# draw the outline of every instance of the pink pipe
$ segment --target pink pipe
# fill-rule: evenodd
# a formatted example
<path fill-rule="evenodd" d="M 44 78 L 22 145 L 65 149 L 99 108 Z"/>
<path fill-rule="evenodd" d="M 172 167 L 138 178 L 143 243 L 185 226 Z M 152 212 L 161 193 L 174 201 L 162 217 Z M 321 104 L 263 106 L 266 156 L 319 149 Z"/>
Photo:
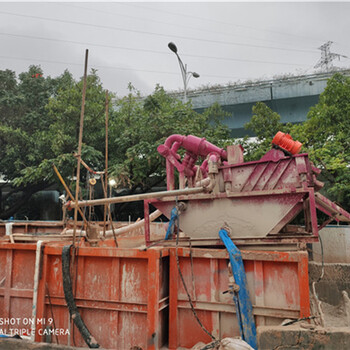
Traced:
<path fill-rule="evenodd" d="M 209 153 L 214 152 L 219 154 L 221 158 L 226 159 L 227 159 L 227 154 L 225 150 L 218 147 L 209 142 L 204 138 L 200 138 L 192 135 L 188 135 L 183 141 L 182 147 L 183 147 L 190 152 L 196 155 L 204 157 L 208 155 Z"/>
<path fill-rule="evenodd" d="M 216 146 L 209 142 L 204 138 L 200 138 L 192 135 L 184 136 L 177 134 L 175 134 L 168 137 L 164 143 L 157 148 L 158 152 L 167 159 L 167 184 L 168 189 L 174 187 L 174 176 L 173 171 L 171 171 L 172 166 L 175 166 L 180 173 L 186 175 L 187 179 L 194 176 L 196 172 L 195 164 L 199 156 L 204 157 L 212 153 L 214 154 L 212 161 L 217 162 L 221 159 L 227 159 L 227 152 L 223 149 Z M 183 147 L 187 151 L 182 162 L 180 162 L 180 156 L 177 152 L 180 147 Z M 207 162 L 204 168 L 200 167 L 204 175 L 207 166 Z"/>
<path fill-rule="evenodd" d="M 216 163 L 218 163 L 220 159 L 220 157 L 217 153 L 213 152 L 209 155 L 209 161 Z"/>
<path fill-rule="evenodd" d="M 188 153 L 186 153 L 182 162 L 182 164 L 184 168 L 184 172 L 187 177 L 191 177 L 195 175 L 196 170 L 195 163 L 197 161 L 197 157 L 194 157 L 192 156 Z"/>
<path fill-rule="evenodd" d="M 178 134 L 174 134 L 170 136 L 166 139 L 166 140 L 164 144 L 165 147 L 171 148 L 176 141 L 179 145 L 179 147 L 182 143 L 185 136 L 183 136 Z M 177 152 L 177 149 L 176 150 Z"/>
<path fill-rule="evenodd" d="M 194 155 L 199 156 L 206 157 L 210 153 L 214 152 L 218 154 L 223 160 L 227 160 L 227 152 L 223 149 L 216 146 L 209 142 L 204 138 L 200 138 L 192 135 L 184 136 L 175 134 L 170 136 L 169 136 L 163 145 L 159 145 L 157 149 L 160 154 L 163 155 L 170 149 L 176 153 L 179 147 L 181 146 Z"/>
<path fill-rule="evenodd" d="M 180 155 L 175 152 L 177 152 L 181 145 L 181 143 L 177 141 L 172 145 L 171 150 L 172 152 L 176 153 L 178 160 L 179 158 L 180 160 Z"/>

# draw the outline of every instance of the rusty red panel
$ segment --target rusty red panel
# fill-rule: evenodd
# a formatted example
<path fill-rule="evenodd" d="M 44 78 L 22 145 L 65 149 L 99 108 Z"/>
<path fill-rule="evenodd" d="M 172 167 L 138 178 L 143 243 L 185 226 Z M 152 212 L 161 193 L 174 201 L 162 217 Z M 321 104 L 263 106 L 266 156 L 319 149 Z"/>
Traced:
<path fill-rule="evenodd" d="M 30 325 L 28 328 L 28 324 L 27 320 L 31 319 L 32 315 L 32 295 L 28 294 L 27 297 L 19 296 L 15 297 L 11 295 L 10 304 L 10 308 L 9 319 L 16 319 L 16 324 L 10 327 L 10 328 L 19 330 L 23 329 L 30 330 Z"/>
<path fill-rule="evenodd" d="M 31 250 L 17 250 L 13 249 L 13 259 L 12 276 L 11 287 L 17 289 L 33 289 L 34 279 L 33 280 L 34 273 L 35 255 L 35 251 Z"/>
<path fill-rule="evenodd" d="M 6 270 L 5 265 L 6 267 L 7 250 L 3 249 L 0 249 L 0 266 L 3 268 L 0 268 L 0 288 L 3 288 L 5 284 L 6 272 Z"/>
<path fill-rule="evenodd" d="M 168 269 L 167 250 L 156 248 L 143 252 L 136 249 L 92 248 L 83 247 L 78 250 L 76 279 L 76 303 L 90 332 L 105 349 L 128 349 L 132 346 L 139 346 L 145 349 L 152 349 L 159 348 L 167 342 L 167 330 L 164 325 L 168 314 L 168 279 L 163 277 Z M 51 317 L 51 306 L 57 328 L 68 329 L 68 314 L 62 286 L 61 258 L 60 253 L 62 248 L 55 245 L 49 245 L 44 249 L 47 256 L 47 281 L 52 305 L 46 295 L 42 317 Z M 71 345 L 82 346 L 86 346 L 76 327 L 72 325 L 71 340 Z M 68 335 L 58 335 L 59 344 L 68 344 Z"/>
<path fill-rule="evenodd" d="M 308 316 L 310 312 L 307 262 L 308 262 L 307 252 L 242 251 L 248 286 L 253 305 L 254 313 L 257 325 L 268 325 L 279 324 L 283 318 L 295 318 Z M 210 332 L 217 338 L 239 336 L 239 330 L 232 296 L 228 293 L 222 293 L 228 289 L 228 255 L 225 249 L 200 249 L 178 248 L 179 265 L 197 314 L 200 320 L 206 328 Z M 176 349 L 180 347 L 190 348 L 200 341 L 210 341 L 210 337 L 201 329 L 190 308 L 187 295 L 178 274 L 176 259 L 176 248 L 170 248 L 170 273 L 172 277 L 170 281 L 169 330 L 169 349 Z"/>
<path fill-rule="evenodd" d="M 104 349 L 128 349 L 132 346 L 139 346 L 145 349 L 156 349 L 166 344 L 168 340 L 167 320 L 168 316 L 168 271 L 169 267 L 168 250 L 156 247 L 148 250 L 82 247 L 78 249 L 76 276 L 73 280 L 76 285 L 75 292 L 75 300 L 86 326 Z M 49 319 L 53 319 L 57 332 L 51 336 L 53 343 L 68 344 L 69 332 L 71 345 L 87 347 L 76 327 L 69 322 L 69 315 L 63 291 L 61 257 L 63 243 L 49 243 L 45 246 L 42 258 L 41 275 L 38 291 L 37 319 L 46 321 L 46 325 L 37 324 L 36 341 L 45 340 L 44 331 Z M 1 281 L 0 288 L 0 318 L 17 317 L 22 320 L 15 327 L 19 329 L 23 327 L 22 319 L 30 319 L 32 312 L 33 286 L 36 244 L 6 244 L 0 244 Z"/>
<path fill-rule="evenodd" d="M 34 270 L 35 254 L 36 244 L 22 244 L 2 243 L 0 247 L 0 317 L 3 319 L 11 320 L 9 324 L 4 321 L 0 328 L 1 333 L 11 333 L 20 332 L 29 335 L 31 327 L 28 320 L 30 320 L 32 315 L 33 287 L 34 277 Z"/>
<path fill-rule="evenodd" d="M 11 319 L 15 322 L 12 324 L 3 324 L 0 329 L 3 333 L 8 332 L 14 332 L 23 329 L 30 330 L 30 327 L 23 323 L 27 319 L 31 318 L 32 312 L 34 269 L 35 254 L 36 244 L 20 244 L 2 243 L 0 247 L 0 317 L 4 319 Z"/>

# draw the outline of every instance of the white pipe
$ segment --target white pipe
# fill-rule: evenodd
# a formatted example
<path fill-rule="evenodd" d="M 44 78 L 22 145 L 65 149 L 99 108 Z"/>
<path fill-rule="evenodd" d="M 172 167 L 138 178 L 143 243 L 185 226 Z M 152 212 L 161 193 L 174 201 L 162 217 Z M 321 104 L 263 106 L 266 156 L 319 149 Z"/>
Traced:
<path fill-rule="evenodd" d="M 122 227 L 114 230 L 115 234 L 118 235 L 132 231 L 141 227 L 144 225 L 144 219 L 141 220 L 127 226 Z M 149 218 L 150 222 L 151 222 L 158 218 L 158 217 L 162 215 L 162 212 L 159 210 L 157 210 L 150 214 Z M 108 229 L 105 233 L 105 237 L 112 237 L 113 235 L 113 231 Z M 69 229 L 64 232 L 64 234 L 69 235 L 73 233 L 73 229 Z M 85 235 L 86 231 L 82 230 L 83 231 L 78 231 L 83 235 Z M 102 236 L 104 231 L 100 231 L 100 236 Z"/>
<path fill-rule="evenodd" d="M 36 252 L 35 266 L 34 279 L 33 298 L 32 315 L 31 336 L 31 340 L 34 341 L 35 339 L 36 324 L 37 322 L 36 318 L 37 314 L 38 291 L 39 279 L 40 269 L 41 253 L 41 249 L 43 242 L 44 241 L 41 240 L 37 241 Z"/>
<path fill-rule="evenodd" d="M 210 193 L 211 192 L 212 192 L 216 184 L 215 175 L 213 173 L 209 173 L 209 177 L 210 181 L 209 185 L 205 187 L 205 191 Z"/>
<path fill-rule="evenodd" d="M 7 223 L 5 224 L 6 230 L 6 236 L 7 234 L 10 238 L 10 242 L 12 243 L 16 243 L 14 242 L 13 233 L 13 223 Z"/>
<path fill-rule="evenodd" d="M 211 181 L 212 180 L 208 177 L 205 178 L 201 180 L 196 182 L 196 187 L 205 187 L 205 188 L 209 186 Z"/>
<path fill-rule="evenodd" d="M 5 224 L 6 232 L 5 234 L 9 236 L 10 234 L 11 236 L 12 232 L 13 223 L 7 223 Z"/>
<path fill-rule="evenodd" d="M 117 235 L 122 234 L 127 232 L 132 231 L 141 227 L 144 225 L 144 219 L 124 227 L 114 230 L 115 234 Z M 158 217 L 162 215 L 162 212 L 159 210 L 157 210 L 155 211 L 149 215 L 149 221 L 151 222 L 158 218 Z M 109 236 L 113 236 L 113 232 L 112 230 L 108 230 L 107 232 L 106 230 L 106 237 Z"/>
<path fill-rule="evenodd" d="M 159 199 L 159 198 L 194 194 L 201 193 L 205 191 L 205 189 L 200 187 L 193 188 L 189 188 L 174 190 L 156 192 L 139 194 L 135 195 L 130 195 L 117 197 L 96 199 L 94 200 L 78 201 L 78 205 L 79 207 L 100 205 L 118 203 L 122 203 L 154 198 Z M 65 204 L 68 207 L 76 207 L 75 201 L 71 201 Z"/>
<path fill-rule="evenodd" d="M 71 236 L 73 235 L 73 231 L 75 230 L 71 229 L 68 229 L 63 231 L 62 231 L 61 235 L 66 236 Z M 79 230 L 79 236 L 77 233 L 78 238 L 80 238 L 80 236 L 85 237 L 86 235 L 86 231 L 84 230 Z"/>
<path fill-rule="evenodd" d="M 208 177 L 196 182 L 196 187 L 203 187 L 205 192 L 212 192 L 216 184 L 216 182 L 215 177 L 213 173 L 209 173 Z"/>

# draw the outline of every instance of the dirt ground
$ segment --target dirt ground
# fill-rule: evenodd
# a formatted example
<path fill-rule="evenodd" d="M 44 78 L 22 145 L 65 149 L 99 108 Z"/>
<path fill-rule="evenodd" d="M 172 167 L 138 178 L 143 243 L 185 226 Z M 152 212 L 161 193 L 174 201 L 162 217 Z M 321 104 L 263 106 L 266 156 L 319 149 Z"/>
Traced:
<path fill-rule="evenodd" d="M 325 302 L 321 302 L 320 307 L 323 314 L 324 322 L 324 327 L 350 327 L 350 301 L 347 292 L 343 290 L 343 297 L 340 303 L 336 306 L 329 304 Z M 314 310 L 314 305 L 312 305 L 312 310 Z M 314 302 L 311 303 L 314 304 Z"/>

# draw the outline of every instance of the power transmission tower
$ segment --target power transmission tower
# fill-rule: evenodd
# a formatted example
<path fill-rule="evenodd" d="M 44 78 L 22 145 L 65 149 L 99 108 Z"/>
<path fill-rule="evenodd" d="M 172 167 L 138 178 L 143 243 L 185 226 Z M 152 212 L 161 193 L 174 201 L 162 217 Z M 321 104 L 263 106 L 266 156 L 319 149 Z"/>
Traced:
<path fill-rule="evenodd" d="M 317 49 L 321 49 L 321 58 L 318 62 L 314 67 L 314 68 L 318 68 L 320 67 L 325 68 L 327 72 L 328 71 L 333 67 L 332 61 L 337 57 L 340 61 L 340 57 L 348 58 L 349 57 L 340 54 L 332 53 L 330 51 L 330 47 L 333 42 L 329 41 L 324 44 Z"/>

